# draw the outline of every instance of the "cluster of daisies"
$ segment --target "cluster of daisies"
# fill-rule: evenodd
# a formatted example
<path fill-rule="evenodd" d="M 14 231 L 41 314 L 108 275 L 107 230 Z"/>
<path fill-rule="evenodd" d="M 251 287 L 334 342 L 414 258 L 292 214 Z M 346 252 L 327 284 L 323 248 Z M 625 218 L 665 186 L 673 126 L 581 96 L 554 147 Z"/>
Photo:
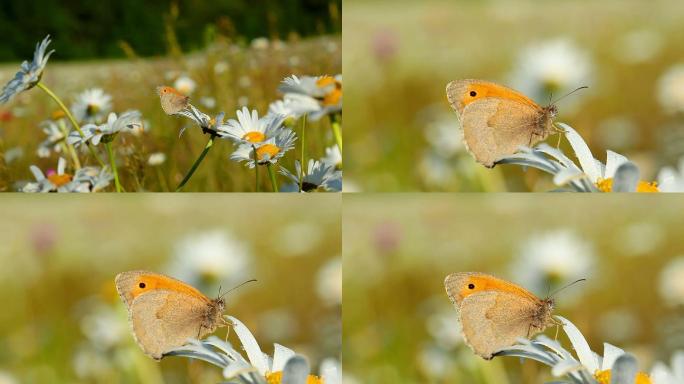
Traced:
<path fill-rule="evenodd" d="M 298 77 L 293 75 L 284 79 L 278 90 L 284 95 L 282 99 L 270 104 L 267 114 L 260 116 L 258 110 L 251 110 L 246 107 L 236 111 L 236 118 L 224 121 L 225 114 L 221 112 L 214 117 L 209 116 L 190 103 L 181 109 L 170 114 L 187 118 L 194 122 L 203 132 L 211 137 L 204 153 L 212 146 L 214 138 L 231 140 L 235 150 L 228 156 L 231 160 L 242 163 L 250 169 L 254 169 L 258 184 L 259 167 L 265 167 L 270 174 L 273 191 L 296 192 L 330 191 L 339 192 L 342 188 L 342 161 L 341 150 L 342 146 L 341 125 L 342 103 L 342 76 L 306 76 Z M 306 143 L 300 142 L 301 151 L 294 163 L 294 170 L 289 170 L 278 163 L 288 152 L 294 149 L 298 136 L 294 130 L 300 128 L 300 141 L 304 139 L 307 121 L 316 121 L 328 116 L 336 143 L 326 149 L 326 155 L 320 159 L 312 159 L 304 160 Z M 277 182 L 272 167 L 277 167 L 279 172 L 288 181 L 282 186 Z"/>
<path fill-rule="evenodd" d="M 255 172 L 256 189 L 259 190 L 259 168 L 265 168 L 270 178 L 273 191 L 294 192 L 341 191 L 342 187 L 342 81 L 341 76 L 293 76 L 284 79 L 279 89 L 284 98 L 271 104 L 267 113 L 261 117 L 258 112 L 244 107 L 236 112 L 235 118 L 225 121 L 223 111 L 212 118 L 190 103 L 188 99 L 170 114 L 189 119 L 210 137 L 209 143 L 175 190 L 179 191 L 189 181 L 216 139 L 229 139 L 234 145 L 234 151 L 229 155 L 230 160 L 242 163 Z M 57 169 L 44 172 L 35 166 L 29 167 L 36 180 L 18 187 L 23 192 L 93 192 L 107 190 L 112 184 L 117 192 L 124 191 L 119 179 L 116 160 L 112 144 L 122 132 L 139 136 L 146 128 L 139 111 L 131 110 L 118 114 L 112 112 L 111 96 L 100 89 L 89 89 L 78 95 L 70 108 L 40 80 L 52 51 L 47 51 L 50 40 L 49 36 L 37 45 L 32 62 L 25 61 L 16 75 L 1 91 L 0 103 L 8 102 L 19 93 L 37 87 L 47 93 L 61 108 L 40 125 L 46 137 L 36 150 L 39 157 L 48 157 L 55 153 L 59 155 Z M 329 118 L 334 143 L 326 149 L 324 158 L 306 158 L 306 146 L 305 135 L 308 122 L 317 121 L 325 117 Z M 281 162 L 288 152 L 294 154 L 297 139 L 301 150 L 295 156 L 293 169 L 286 169 Z M 147 162 L 151 167 L 159 165 L 167 159 L 165 153 L 152 153 Z M 183 96 L 183 90 L 179 85 L 178 90 L 168 87 L 173 92 Z M 286 180 L 281 186 L 277 179 Z"/>

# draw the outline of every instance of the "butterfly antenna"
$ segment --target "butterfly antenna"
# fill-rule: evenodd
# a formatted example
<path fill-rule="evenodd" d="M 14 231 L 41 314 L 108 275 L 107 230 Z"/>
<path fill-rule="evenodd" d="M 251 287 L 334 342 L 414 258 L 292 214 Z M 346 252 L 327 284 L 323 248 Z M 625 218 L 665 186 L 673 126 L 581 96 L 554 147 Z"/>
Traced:
<path fill-rule="evenodd" d="M 222 298 L 227 294 L 248 283 L 258 281 L 255 279 L 250 279 L 230 289 L 221 295 L 220 294 L 220 298 Z"/>
<path fill-rule="evenodd" d="M 555 104 L 559 101 L 567 97 L 580 90 L 590 88 L 587 86 L 581 86 L 566 94 L 562 96 L 558 99 L 552 102 L 551 101 L 551 105 Z"/>
<path fill-rule="evenodd" d="M 572 282 L 558 289 L 549 295 L 548 298 L 552 298 L 553 297 L 558 293 L 563 290 L 577 283 L 582 282 L 587 280 L 586 278 L 582 278 Z"/>

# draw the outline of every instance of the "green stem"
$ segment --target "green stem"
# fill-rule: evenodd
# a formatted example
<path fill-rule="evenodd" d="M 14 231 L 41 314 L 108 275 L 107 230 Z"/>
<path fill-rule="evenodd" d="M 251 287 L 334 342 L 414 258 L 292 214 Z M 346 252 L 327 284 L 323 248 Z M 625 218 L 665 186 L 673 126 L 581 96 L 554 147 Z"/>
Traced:
<path fill-rule="evenodd" d="M 69 110 L 64 104 L 58 96 L 52 92 L 49 88 L 39 81 L 37 84 L 37 86 L 49 95 L 60 107 L 64 112 L 81 137 L 85 139 L 85 135 Z M 87 144 L 91 154 L 97 161 L 102 168 L 105 164 L 99 157 L 94 150 L 90 143 L 85 143 Z"/>
<path fill-rule="evenodd" d="M 273 192 L 279 192 L 278 186 L 276 181 L 275 174 L 272 169 L 272 164 L 269 162 L 267 165 L 267 169 L 269 174 L 273 190 Z"/>
<path fill-rule="evenodd" d="M 117 194 L 118 192 L 119 194 L 122 190 L 118 175 L 118 171 L 116 166 L 114 154 L 112 150 L 111 144 L 112 143 L 108 142 L 104 144 L 106 149 L 109 157 L 110 163 L 114 177 L 115 185 Z"/>
<path fill-rule="evenodd" d="M 73 145 L 69 143 L 68 138 L 68 133 L 64 124 L 63 121 L 58 121 L 57 124 L 60 131 L 64 137 L 62 144 L 64 150 L 71 156 L 74 166 L 76 170 L 80 169 L 81 167 L 80 161 Z"/>
<path fill-rule="evenodd" d="M 212 135 L 204 149 L 187 174 L 178 186 L 175 191 L 178 193 L 189 180 L 205 157 L 212 146 L 214 142 L 216 136 Z"/>
<path fill-rule="evenodd" d="M 301 155 L 300 159 L 302 172 L 301 170 L 298 175 L 299 180 L 298 187 L 300 192 L 302 191 L 303 175 L 302 175 L 305 164 L 304 159 L 305 161 L 305 136 L 307 119 L 307 115 L 305 113 L 302 117 L 302 126 L 300 146 L 301 146 Z"/>
<path fill-rule="evenodd" d="M 251 146 L 253 147 L 254 158 L 255 170 L 255 191 L 258 192 L 259 192 L 259 166 L 257 159 L 256 147 L 255 146 Z"/>
<path fill-rule="evenodd" d="M 340 123 L 339 118 L 335 116 L 331 116 L 331 124 L 333 132 L 337 145 L 338 146 L 341 153 L 343 149 L 342 144 L 341 124 Z"/>

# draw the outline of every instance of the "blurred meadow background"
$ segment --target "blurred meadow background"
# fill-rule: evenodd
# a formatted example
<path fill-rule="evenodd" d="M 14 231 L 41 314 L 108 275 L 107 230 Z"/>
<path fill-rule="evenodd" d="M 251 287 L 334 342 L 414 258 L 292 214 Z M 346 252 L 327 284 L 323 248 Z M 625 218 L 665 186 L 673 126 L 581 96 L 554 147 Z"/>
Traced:
<path fill-rule="evenodd" d="M 643 196 L 624 196 L 586 199 L 564 195 L 462 195 L 457 198 L 443 194 L 382 196 L 345 195 L 344 200 L 343 235 L 344 261 L 343 292 L 344 297 L 343 346 L 345 377 L 351 383 L 468 383 L 477 384 L 538 383 L 554 381 L 549 368 L 537 362 L 509 357 L 499 357 L 486 361 L 477 356 L 462 342 L 457 313 L 445 292 L 443 280 L 451 272 L 480 271 L 520 284 L 543 299 L 547 292 L 580 278 L 588 280 L 557 293 L 555 314 L 565 317 L 577 326 L 595 352 L 603 354 L 603 342 L 609 342 L 637 356 L 642 371 L 647 372 L 659 361 L 669 365 L 673 352 L 684 350 L 684 242 L 680 234 L 684 202 L 674 196 L 662 196 L 657 200 Z M 557 338 L 566 349 L 573 351 L 562 329 Z M 556 333 L 555 327 L 550 327 L 544 334 L 553 339 Z"/>
<path fill-rule="evenodd" d="M 50 1 L 10 2 L 0 7 L 0 16 L 6 21 L 0 28 L 8 37 L 0 46 L 0 83 L 5 84 L 13 78 L 23 60 L 31 61 L 35 45 L 49 34 L 53 40 L 46 51 L 55 50 L 45 68 L 41 81 L 53 91 L 73 113 L 80 125 L 105 123 L 110 112 L 120 115 L 127 110 L 139 111 L 141 126 L 116 136 L 112 145 L 122 189 L 126 191 L 174 191 L 210 139 L 189 119 L 166 115 L 161 108 L 156 86 L 167 85 L 190 97 L 190 102 L 214 121 L 219 112 L 225 112 L 224 120 L 237 119 L 236 111 L 244 107 L 257 111 L 262 121 L 270 106 L 285 96 L 277 89 L 288 76 L 334 76 L 341 73 L 341 0 L 182 1 L 170 0 L 158 2 L 109 2 L 105 4 L 76 1 L 54 3 Z M 57 187 L 61 184 L 48 176 L 59 172 L 58 157 L 68 160 L 66 174 L 74 176 L 75 163 L 64 141 L 64 130 L 73 130 L 72 125 L 56 103 L 44 92 L 36 87 L 18 94 L 0 108 L 0 191 L 16 191 L 35 179 L 29 167 L 35 164 Z M 272 190 L 265 168 L 255 185 L 254 170 L 228 158 L 238 146 L 227 140 L 218 139 L 183 191 L 243 191 Z M 332 120 L 325 116 L 317 121 L 308 119 L 306 139 L 301 141 L 301 121 L 288 120 L 286 128 L 296 130 L 295 147 L 274 167 L 277 183 L 283 186 L 291 179 L 278 173 L 279 165 L 296 174 L 294 161 L 304 159 L 333 162 L 332 169 L 341 170 L 341 159 L 331 130 Z M 83 166 L 101 166 L 83 145 L 77 149 Z M 99 145 L 94 148 L 106 166 L 110 165 L 106 149 Z M 115 182 L 111 180 L 102 190 L 113 191 Z M 341 104 L 341 77 L 339 81 Z"/>
<path fill-rule="evenodd" d="M 489 170 L 477 164 L 464 148 L 457 118 L 446 100 L 445 87 L 450 80 L 476 78 L 498 82 L 522 92 L 543 106 L 548 104 L 551 93 L 556 98 L 580 86 L 590 87 L 560 101 L 557 122 L 565 122 L 579 132 L 598 159 L 605 163 L 607 149 L 623 154 L 639 166 L 643 180 L 656 181 L 672 170 L 681 176 L 684 171 L 684 53 L 681 43 L 684 39 L 684 3 L 676 0 L 542 1 L 525 0 L 465 1 L 434 0 L 412 1 L 364 0 L 346 0 L 343 41 L 345 76 L 348 82 L 348 151 L 355 155 L 348 159 L 347 188 L 370 191 L 544 191 L 554 187 L 550 177 L 537 170 L 501 165 Z M 556 147 L 558 135 L 547 138 L 549 145 Z M 567 140 L 559 147 L 572 157 Z"/>
<path fill-rule="evenodd" d="M 248 196 L 243 194 L 231 196 L 205 195 L 200 198 L 167 195 L 112 197 L 85 200 L 60 197 L 48 199 L 18 195 L 4 198 L 0 204 L 5 217 L 0 226 L 0 284 L 4 306 L 0 314 L 0 379 L 1 383 L 205 383 L 222 381 L 221 369 L 205 362 L 169 356 L 158 363 L 145 355 L 135 342 L 129 328 L 126 309 L 115 290 L 114 277 L 119 272 L 141 269 L 168 274 L 193 285 L 210 298 L 217 297 L 220 285 L 225 291 L 250 278 L 258 279 L 226 295 L 226 313 L 242 321 L 254 335 L 264 353 L 273 355 L 273 343 L 279 343 L 307 357 L 315 374 L 321 361 L 326 358 L 341 359 L 341 246 L 340 199 L 333 196 L 294 197 Z M 235 333 L 231 332 L 229 341 L 239 350 Z M 214 333 L 221 338 L 225 337 L 226 327 Z"/>

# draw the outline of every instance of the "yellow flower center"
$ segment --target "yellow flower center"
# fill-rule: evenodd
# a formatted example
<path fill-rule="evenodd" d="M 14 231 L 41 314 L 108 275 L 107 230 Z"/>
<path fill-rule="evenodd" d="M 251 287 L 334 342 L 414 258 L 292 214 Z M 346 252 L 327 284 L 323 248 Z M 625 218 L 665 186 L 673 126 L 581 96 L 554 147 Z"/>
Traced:
<path fill-rule="evenodd" d="M 339 103 L 342 97 L 342 89 L 340 88 L 336 88 L 324 96 L 323 103 L 324 106 L 328 106 L 340 104 Z"/>
<path fill-rule="evenodd" d="M 280 384 L 282 381 L 282 376 L 283 374 L 281 370 L 276 372 L 268 373 L 265 378 L 268 384 Z M 324 380 L 321 378 L 310 374 L 307 378 L 306 384 L 324 384 Z"/>
<path fill-rule="evenodd" d="M 69 183 L 72 179 L 72 176 L 68 174 L 64 174 L 60 175 L 55 173 L 48 176 L 47 177 L 48 180 L 53 184 L 58 187 L 60 187 L 64 185 Z"/>
<path fill-rule="evenodd" d="M 63 110 L 59 109 L 52 112 L 51 116 L 53 120 L 57 120 L 65 117 L 65 114 Z"/>
<path fill-rule="evenodd" d="M 249 142 L 254 143 L 259 143 L 264 141 L 265 140 L 265 136 L 263 133 L 255 131 L 251 131 L 253 132 L 249 132 L 243 136 L 243 139 Z"/>
<path fill-rule="evenodd" d="M 611 369 L 608 370 L 598 371 L 594 374 L 595 379 L 601 384 L 609 384 L 611 377 Z M 635 380 L 635 384 L 652 384 L 652 382 L 648 375 L 642 372 L 638 372 Z"/>
<path fill-rule="evenodd" d="M 329 76 L 323 76 L 316 81 L 316 85 L 320 88 L 323 88 L 336 83 L 336 81 L 333 77 Z"/>
<path fill-rule="evenodd" d="M 86 114 L 90 116 L 94 115 L 98 113 L 100 109 L 98 105 L 92 104 L 88 104 L 86 111 Z"/>
<path fill-rule="evenodd" d="M 264 160 L 265 156 L 268 155 L 270 159 L 274 158 L 280 151 L 280 148 L 275 145 L 271 144 L 264 144 L 264 145 L 256 149 L 256 152 L 258 160 Z"/>
<path fill-rule="evenodd" d="M 639 181 L 637 185 L 636 192 L 641 193 L 650 193 L 659 192 L 657 186 L 657 182 L 651 182 Z M 603 192 L 611 192 L 612 190 L 613 178 L 609 178 L 605 179 L 600 179 L 596 184 L 598 189 Z"/>

